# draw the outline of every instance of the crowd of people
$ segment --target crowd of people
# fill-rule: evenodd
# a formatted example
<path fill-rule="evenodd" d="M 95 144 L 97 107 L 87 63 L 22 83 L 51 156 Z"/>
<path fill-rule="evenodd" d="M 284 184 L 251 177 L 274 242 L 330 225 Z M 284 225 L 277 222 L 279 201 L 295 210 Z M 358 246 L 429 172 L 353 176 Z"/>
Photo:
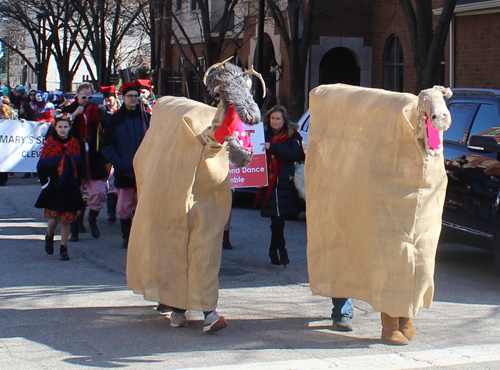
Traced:
<path fill-rule="evenodd" d="M 89 208 L 88 223 L 92 237 L 98 239 L 100 235 L 97 219 L 104 206 L 108 203 L 108 220 L 112 222 L 116 221 L 116 208 L 121 223 L 125 249 L 130 231 L 132 215 L 136 199 L 132 159 L 149 125 L 148 107 L 139 99 L 141 87 L 151 88 L 135 81 L 123 83 L 119 91 L 113 86 L 103 86 L 101 90 L 103 94 L 103 104 L 98 106 L 91 102 L 95 91 L 90 83 L 81 84 L 74 99 L 64 101 L 55 108 L 53 103 L 51 125 L 48 130 L 37 168 L 42 190 L 35 206 L 45 209 L 44 214 L 49 220 L 45 242 L 45 249 L 48 254 L 54 254 L 53 238 L 56 226 L 61 223 L 61 239 L 60 256 L 63 261 L 70 261 L 67 242 L 79 242 L 79 232 L 86 232 L 84 221 L 86 208 Z M 118 92 L 122 95 L 124 100 L 122 105 Z M 41 101 L 37 92 L 34 99 Z M 155 101 L 150 101 L 148 105 L 153 105 Z"/>

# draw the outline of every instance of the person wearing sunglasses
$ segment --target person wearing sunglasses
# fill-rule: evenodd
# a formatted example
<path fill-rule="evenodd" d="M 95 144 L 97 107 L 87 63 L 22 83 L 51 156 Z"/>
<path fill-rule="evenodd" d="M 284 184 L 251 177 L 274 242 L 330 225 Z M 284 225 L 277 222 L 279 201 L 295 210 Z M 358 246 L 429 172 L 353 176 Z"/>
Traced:
<path fill-rule="evenodd" d="M 150 116 L 147 112 L 143 112 L 139 105 L 140 92 L 138 83 L 136 81 L 123 83 L 121 90 L 124 100 L 123 104 L 117 112 L 109 117 L 107 125 L 104 132 L 103 147 L 103 152 L 105 156 L 114 167 L 114 184 L 118 191 L 118 196 L 117 211 L 120 222 L 123 240 L 122 245 L 123 248 L 128 248 L 128 243 L 132 222 L 132 216 L 137 203 L 137 195 L 135 175 L 133 165 L 133 158 L 143 139 L 149 126 L 149 122 Z"/>
<path fill-rule="evenodd" d="M 63 112 L 70 113 L 73 119 L 73 123 L 70 134 L 79 141 L 81 154 L 86 170 L 82 184 L 82 190 L 85 185 L 88 193 L 87 205 L 89 208 L 89 214 L 88 221 L 91 231 L 91 236 L 96 239 L 100 237 L 100 231 L 97 225 L 97 218 L 107 199 L 106 192 L 106 181 L 108 177 L 108 171 L 106 165 L 106 160 L 103 155 L 101 149 L 101 145 L 103 130 L 99 114 L 99 108 L 92 101 L 94 91 L 91 83 L 82 83 L 77 90 L 77 95 L 74 102 L 63 108 Z M 70 225 L 71 236 L 70 241 L 75 242 L 79 240 L 79 232 L 85 232 L 84 221 L 85 208 L 80 213 L 77 220 Z"/>

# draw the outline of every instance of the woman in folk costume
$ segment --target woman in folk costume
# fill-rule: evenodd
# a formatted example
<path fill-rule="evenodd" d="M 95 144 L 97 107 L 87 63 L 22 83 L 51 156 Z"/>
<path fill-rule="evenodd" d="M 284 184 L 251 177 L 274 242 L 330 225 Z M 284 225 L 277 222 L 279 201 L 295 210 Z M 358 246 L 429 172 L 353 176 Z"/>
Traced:
<path fill-rule="evenodd" d="M 447 179 L 442 152 L 443 131 L 451 125 L 451 117 L 443 97 L 451 95 L 451 90 L 439 87 L 424 90 L 418 95 L 336 84 L 317 87 L 310 94 L 310 114 L 309 139 L 305 172 L 307 204 L 308 267 L 310 286 L 313 293 L 329 297 L 351 297 L 366 301 L 382 314 L 382 342 L 394 345 L 407 345 L 416 335 L 411 318 L 416 316 L 421 307 L 429 308 L 433 298 L 435 254 L 439 238 Z"/>
<path fill-rule="evenodd" d="M 273 265 L 285 265 L 290 264 L 284 234 L 285 220 L 296 218 L 300 212 L 298 194 L 294 184 L 295 167 L 294 162 L 303 162 L 305 157 L 302 145 L 302 139 L 299 133 L 291 127 L 286 110 L 283 106 L 273 106 L 264 117 L 266 143 L 262 143 L 267 151 L 269 185 L 259 190 L 255 202 L 259 202 L 261 209 L 261 217 L 271 217 L 271 243 L 269 249 L 269 256 Z"/>
<path fill-rule="evenodd" d="M 70 223 L 77 219 L 77 213 L 83 206 L 83 201 L 80 189 L 81 180 L 84 169 L 80 154 L 80 147 L 78 141 L 69 134 L 72 119 L 70 114 L 60 114 L 55 119 L 55 126 L 52 134 L 45 142 L 37 166 L 38 176 L 42 185 L 42 190 L 35 205 L 36 208 L 45 208 L 44 217 L 49 218 L 47 232 L 45 239 L 45 251 L 51 256 L 54 252 L 54 234 L 57 224 L 61 223 L 61 237 L 60 256 L 63 261 L 70 260 L 67 243 L 70 231 Z"/>
<path fill-rule="evenodd" d="M 242 123 L 253 124 L 260 122 L 260 112 L 250 92 L 248 73 L 256 73 L 252 70 L 244 72 L 226 60 L 211 67 L 206 71 L 204 80 L 211 94 L 220 93 L 221 101 L 217 109 L 189 99 L 176 97 L 165 97 L 160 99 L 155 106 L 149 130 L 134 158 L 134 167 L 138 190 L 138 202 L 130 237 L 127 260 L 127 280 L 128 288 L 150 300 L 172 308 L 170 319 L 172 327 L 187 327 L 186 310 L 203 311 L 205 317 L 203 333 L 212 333 L 227 327 L 225 319 L 216 312 L 218 297 L 218 275 L 221 262 L 223 229 L 229 217 L 231 206 L 229 159 L 236 166 L 244 166 L 250 162 L 253 152 L 243 146 L 239 136 L 246 136 Z"/>

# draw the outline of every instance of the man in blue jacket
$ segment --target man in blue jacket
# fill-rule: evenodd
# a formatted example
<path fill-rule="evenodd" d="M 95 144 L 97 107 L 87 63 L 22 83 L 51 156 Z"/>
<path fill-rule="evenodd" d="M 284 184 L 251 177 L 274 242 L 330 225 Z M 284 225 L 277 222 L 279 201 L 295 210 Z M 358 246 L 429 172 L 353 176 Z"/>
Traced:
<path fill-rule="evenodd" d="M 115 187 L 118 188 L 118 196 L 117 211 L 120 221 L 123 240 L 122 248 L 127 248 L 132 221 L 132 215 L 137 203 L 137 193 L 135 177 L 133 166 L 133 158 L 143 139 L 149 126 L 150 115 L 141 106 L 139 100 L 140 92 L 138 83 L 134 81 L 123 84 L 121 90 L 123 95 L 124 103 L 116 113 L 109 117 L 104 133 L 102 149 L 103 154 L 114 167 Z"/>

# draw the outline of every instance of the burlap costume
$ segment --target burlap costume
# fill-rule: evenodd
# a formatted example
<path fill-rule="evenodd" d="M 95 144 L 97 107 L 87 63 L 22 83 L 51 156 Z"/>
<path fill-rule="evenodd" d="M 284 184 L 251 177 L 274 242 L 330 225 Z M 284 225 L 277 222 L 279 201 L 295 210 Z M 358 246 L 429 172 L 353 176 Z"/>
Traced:
<path fill-rule="evenodd" d="M 218 297 L 218 276 L 221 260 L 221 247 L 223 228 L 229 218 L 231 203 L 228 156 L 225 144 L 221 145 L 210 137 L 204 137 L 208 144 L 204 147 L 196 136 L 204 131 L 212 122 L 216 109 L 204 104 L 184 98 L 167 97 L 157 100 L 150 127 L 134 159 L 134 164 L 139 198 L 130 237 L 127 260 L 127 280 L 128 288 L 143 295 L 145 299 L 174 307 L 191 310 L 210 311 L 216 308 Z"/>
<path fill-rule="evenodd" d="M 447 179 L 442 155 L 424 157 L 424 148 L 419 148 L 415 139 L 414 128 L 418 123 L 417 106 L 418 98 L 413 95 L 337 84 L 316 87 L 310 94 L 310 112 L 309 141 L 305 167 L 307 202 L 308 268 L 312 293 L 330 297 L 353 297 L 370 303 L 374 309 L 394 317 L 413 317 L 421 307 L 429 307 L 433 298 L 435 253 L 441 228 L 441 219 Z"/>

